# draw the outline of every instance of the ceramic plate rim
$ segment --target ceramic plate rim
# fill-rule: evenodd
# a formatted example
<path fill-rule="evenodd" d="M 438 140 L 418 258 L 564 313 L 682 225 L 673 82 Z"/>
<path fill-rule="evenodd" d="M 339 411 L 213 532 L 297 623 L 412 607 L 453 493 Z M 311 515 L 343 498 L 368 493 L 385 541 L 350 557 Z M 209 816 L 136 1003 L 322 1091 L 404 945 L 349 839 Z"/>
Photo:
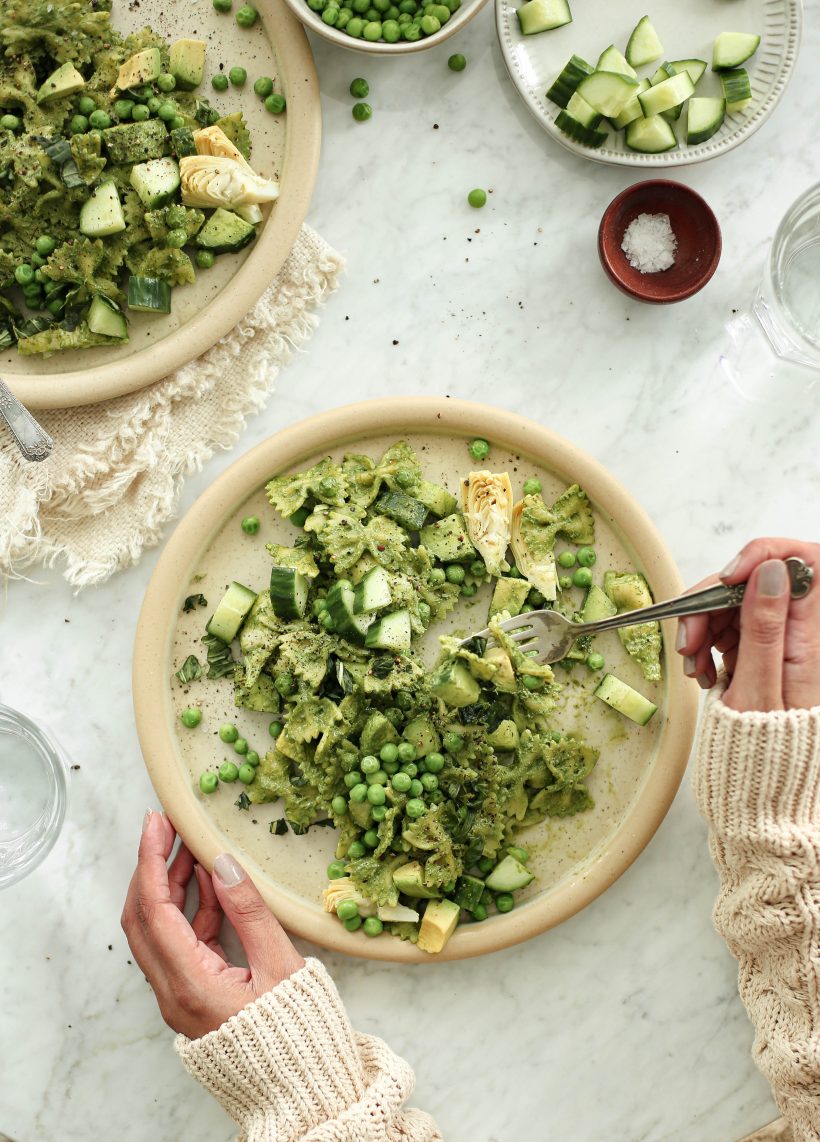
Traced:
<path fill-rule="evenodd" d="M 299 422 L 264 440 L 219 476 L 185 514 L 166 546 L 148 584 L 136 629 L 132 674 L 135 720 L 145 763 L 158 798 L 198 860 L 210 870 L 225 841 L 179 765 L 167 761 L 176 755 L 168 682 L 174 623 L 193 571 L 228 518 L 270 475 L 313 453 L 389 431 L 468 435 L 486 434 L 491 423 L 495 439 L 545 459 L 546 466 L 560 474 L 577 473 L 593 501 L 613 519 L 635 550 L 658 593 L 668 598 L 682 590 L 677 568 L 657 529 L 629 492 L 594 459 L 565 439 L 519 415 L 477 403 L 439 398 L 418 397 L 375 400 L 336 408 Z M 300 901 L 254 871 L 261 892 L 288 931 L 333 950 L 377 960 L 429 963 L 466 958 L 509 947 L 558 925 L 594 900 L 626 870 L 648 844 L 672 803 L 687 765 L 697 714 L 697 693 L 673 661 L 674 628 L 667 628 L 665 642 L 667 717 L 654 758 L 620 827 L 607 839 L 594 860 L 582 867 L 581 874 L 511 913 L 459 929 L 442 954 L 431 957 L 399 939 L 353 941 L 333 917 L 316 911 L 316 902 Z"/>
<path fill-rule="evenodd" d="M 306 31 L 282 0 L 257 0 L 268 40 L 273 44 L 288 101 L 281 193 L 251 252 L 225 287 L 195 316 L 160 341 L 120 360 L 79 370 L 42 376 L 6 369 L 2 377 L 20 400 L 32 409 L 67 408 L 103 401 L 141 390 L 192 361 L 228 334 L 257 302 L 288 257 L 308 210 L 318 168 L 321 137 L 321 111 L 318 78 Z"/>
<path fill-rule="evenodd" d="M 789 18 L 786 43 L 776 84 L 763 103 L 730 134 L 698 145 L 654 155 L 586 147 L 571 139 L 555 126 L 554 118 L 559 109 L 545 103 L 542 93 L 535 90 L 528 82 L 517 63 L 516 43 L 511 32 L 515 10 L 510 0 L 495 0 L 496 31 L 502 56 L 514 87 L 527 108 L 545 132 L 574 154 L 600 164 L 630 166 L 642 168 L 665 168 L 689 165 L 706 161 L 735 148 L 766 122 L 779 102 L 788 84 L 797 61 L 802 35 L 803 14 L 802 0 L 783 0 L 784 12 Z"/>

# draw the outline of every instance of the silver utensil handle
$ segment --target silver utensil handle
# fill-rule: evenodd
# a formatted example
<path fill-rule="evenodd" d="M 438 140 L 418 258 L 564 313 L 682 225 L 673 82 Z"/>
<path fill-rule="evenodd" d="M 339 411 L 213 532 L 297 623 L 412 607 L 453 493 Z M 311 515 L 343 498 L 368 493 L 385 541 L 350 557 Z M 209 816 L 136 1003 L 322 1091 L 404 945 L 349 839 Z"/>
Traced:
<path fill-rule="evenodd" d="M 669 600 L 591 623 L 583 624 L 578 628 L 579 634 L 592 633 L 634 625 L 645 622 L 654 621 L 739 607 L 744 596 L 747 583 L 730 586 L 719 584 Z M 813 570 L 802 560 L 796 557 L 789 557 L 785 561 L 790 578 L 792 598 L 801 598 L 809 592 L 813 578 Z"/>
<path fill-rule="evenodd" d="M 32 415 L 0 378 L 0 414 L 10 429 L 23 456 L 29 461 L 38 462 L 45 460 L 51 453 L 54 442 Z"/>

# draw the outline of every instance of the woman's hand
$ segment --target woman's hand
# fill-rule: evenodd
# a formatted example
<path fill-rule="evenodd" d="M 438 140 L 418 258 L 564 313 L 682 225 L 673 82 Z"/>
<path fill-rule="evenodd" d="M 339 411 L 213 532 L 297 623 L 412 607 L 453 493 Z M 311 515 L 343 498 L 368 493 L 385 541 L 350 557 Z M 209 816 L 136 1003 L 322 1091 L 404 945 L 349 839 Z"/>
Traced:
<path fill-rule="evenodd" d="M 206 1034 L 303 966 L 304 962 L 244 871 L 228 853 L 216 858 L 212 879 L 183 845 L 168 868 L 167 863 L 176 835 L 171 822 L 162 814 L 148 810 L 143 828 L 137 867 L 131 880 L 121 922 L 134 956 L 154 991 L 163 1017 L 174 1030 L 194 1039 Z M 223 914 L 231 921 L 246 952 L 249 968 L 230 965 L 218 941 Z M 199 907 L 190 925 L 183 912 L 187 884 L 195 873 L 199 889 Z"/>
<path fill-rule="evenodd" d="M 782 538 L 764 538 L 750 542 L 724 571 L 701 582 L 696 589 L 721 581 L 730 585 L 749 580 L 741 608 L 688 617 L 680 622 L 677 650 L 685 656 L 685 672 L 705 688 L 712 686 L 717 678 L 711 648 L 720 651 L 730 682 L 722 699 L 726 705 L 738 711 L 765 711 L 820 706 L 820 545 Z M 783 560 L 792 555 L 801 558 L 815 571 L 815 581 L 806 597 L 792 601 L 788 572 Z"/>

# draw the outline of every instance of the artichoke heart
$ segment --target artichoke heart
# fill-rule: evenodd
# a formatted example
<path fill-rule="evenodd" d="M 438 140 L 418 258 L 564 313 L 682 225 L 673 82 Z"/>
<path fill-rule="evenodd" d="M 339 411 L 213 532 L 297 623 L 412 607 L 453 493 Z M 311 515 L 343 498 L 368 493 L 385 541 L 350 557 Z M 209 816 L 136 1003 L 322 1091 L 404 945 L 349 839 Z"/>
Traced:
<path fill-rule="evenodd" d="M 197 155 L 181 157 L 179 162 L 182 200 L 186 206 L 219 208 L 223 207 L 228 209 L 273 201 L 279 196 L 278 184 L 255 174 L 246 163 L 224 155 Z"/>
<path fill-rule="evenodd" d="M 535 497 L 526 497 L 513 506 L 511 545 L 517 568 L 524 577 L 549 601 L 554 601 L 557 596 L 558 577 L 555 557 L 553 552 L 554 536 L 533 519 L 528 511 L 528 501 Z"/>
<path fill-rule="evenodd" d="M 508 473 L 493 473 L 483 470 L 478 472 L 472 472 L 461 482 L 462 510 L 470 540 L 481 555 L 490 574 L 497 577 L 502 573 L 506 552 L 510 542 L 513 496 Z"/>
<path fill-rule="evenodd" d="M 366 900 L 356 889 L 351 878 L 346 876 L 331 881 L 323 891 L 323 907 L 326 912 L 334 913 L 339 905 L 345 901 L 353 901 L 357 906 L 360 915 L 365 916 L 376 915 L 377 905 L 371 901 Z"/>
<path fill-rule="evenodd" d="M 241 164 L 243 168 L 254 173 L 242 154 L 219 126 L 213 125 L 193 132 L 193 138 L 197 154 L 231 158 Z"/>

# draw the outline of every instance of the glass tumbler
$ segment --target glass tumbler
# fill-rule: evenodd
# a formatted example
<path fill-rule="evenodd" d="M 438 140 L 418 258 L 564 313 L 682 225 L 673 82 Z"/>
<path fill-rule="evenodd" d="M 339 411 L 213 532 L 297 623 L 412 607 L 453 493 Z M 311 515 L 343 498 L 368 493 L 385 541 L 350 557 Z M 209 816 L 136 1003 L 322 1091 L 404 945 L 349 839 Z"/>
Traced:
<path fill-rule="evenodd" d="M 13 884 L 31 872 L 47 855 L 59 836 L 67 808 L 68 788 L 66 764 L 60 748 L 49 734 L 20 712 L 0 704 L 0 888 Z"/>

